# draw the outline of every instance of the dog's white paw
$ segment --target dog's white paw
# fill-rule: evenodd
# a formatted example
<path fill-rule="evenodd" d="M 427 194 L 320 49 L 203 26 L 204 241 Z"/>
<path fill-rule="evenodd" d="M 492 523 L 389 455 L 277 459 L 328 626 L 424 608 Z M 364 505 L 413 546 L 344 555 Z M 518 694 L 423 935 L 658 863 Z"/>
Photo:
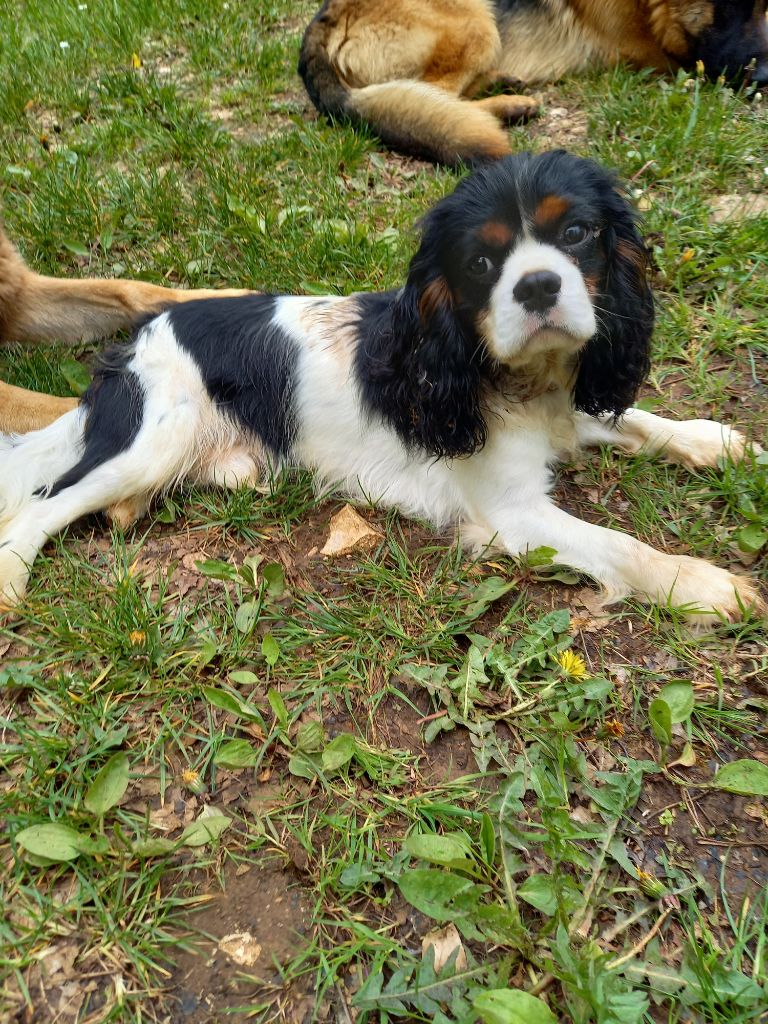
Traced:
<path fill-rule="evenodd" d="M 669 457 L 691 468 L 706 467 L 715 467 L 720 459 L 742 460 L 749 451 L 759 454 L 762 449 L 757 443 L 751 443 L 736 429 L 712 420 L 687 420 L 675 424 L 675 434 L 665 450 Z"/>
<path fill-rule="evenodd" d="M 689 621 L 698 628 L 706 628 L 724 621 L 733 622 L 742 619 L 748 612 L 765 616 L 768 610 L 755 585 L 749 580 L 703 560 L 684 556 L 671 556 L 671 564 L 666 567 L 667 580 L 663 582 L 654 598 L 661 603 L 681 609 Z"/>
<path fill-rule="evenodd" d="M 17 552 L 14 548 L 13 538 L 0 539 L 0 613 L 16 606 L 23 597 L 26 591 L 30 571 L 28 563 Z"/>

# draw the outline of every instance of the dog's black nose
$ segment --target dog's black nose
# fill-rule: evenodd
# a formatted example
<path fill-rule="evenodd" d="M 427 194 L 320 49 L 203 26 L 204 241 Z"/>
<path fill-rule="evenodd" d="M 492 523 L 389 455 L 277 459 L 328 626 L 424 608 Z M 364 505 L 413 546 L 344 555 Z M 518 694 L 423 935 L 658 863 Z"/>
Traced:
<path fill-rule="evenodd" d="M 513 289 L 513 296 L 529 312 L 543 313 L 555 305 L 562 283 L 561 277 L 556 272 L 543 270 L 525 274 L 518 281 Z"/>

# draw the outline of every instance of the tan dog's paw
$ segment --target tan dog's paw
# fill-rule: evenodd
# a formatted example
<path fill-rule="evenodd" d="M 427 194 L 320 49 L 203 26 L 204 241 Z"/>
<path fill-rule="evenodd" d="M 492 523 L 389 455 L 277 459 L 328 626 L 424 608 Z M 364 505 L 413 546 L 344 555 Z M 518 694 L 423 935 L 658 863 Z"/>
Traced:
<path fill-rule="evenodd" d="M 531 118 L 537 115 L 539 111 L 539 105 L 537 101 L 529 97 L 518 95 L 497 95 L 475 102 L 482 108 L 495 116 L 504 123 L 514 123 Z"/>
<path fill-rule="evenodd" d="M 129 498 L 124 499 L 108 507 L 106 513 L 111 522 L 120 529 L 126 530 L 145 515 L 149 506 L 149 498 L 145 495 L 136 495 Z"/>

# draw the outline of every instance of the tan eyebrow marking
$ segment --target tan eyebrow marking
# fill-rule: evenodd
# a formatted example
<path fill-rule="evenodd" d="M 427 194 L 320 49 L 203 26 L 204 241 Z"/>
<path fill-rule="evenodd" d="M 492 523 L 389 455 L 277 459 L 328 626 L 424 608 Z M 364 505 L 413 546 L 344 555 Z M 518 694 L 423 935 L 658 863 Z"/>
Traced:
<path fill-rule="evenodd" d="M 496 221 L 488 221 L 480 227 L 477 233 L 478 238 L 490 245 L 498 247 L 506 247 L 512 241 L 512 231 L 506 224 Z"/>
<path fill-rule="evenodd" d="M 570 207 L 570 203 L 562 197 L 554 194 L 549 194 L 540 201 L 535 210 L 533 220 L 535 225 L 540 226 L 544 226 L 552 223 L 559 219 Z"/>

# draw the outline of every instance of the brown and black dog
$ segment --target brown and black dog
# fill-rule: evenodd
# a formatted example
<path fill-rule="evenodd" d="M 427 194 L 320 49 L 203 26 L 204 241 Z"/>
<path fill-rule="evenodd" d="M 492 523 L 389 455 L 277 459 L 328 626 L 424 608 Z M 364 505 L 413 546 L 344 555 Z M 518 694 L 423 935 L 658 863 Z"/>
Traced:
<path fill-rule="evenodd" d="M 663 71 L 695 67 L 700 60 L 709 76 L 750 81 L 756 88 L 768 82 L 768 29 L 765 16 L 767 0 L 326 0 L 304 34 L 299 70 L 311 99 L 321 114 L 369 124 L 389 147 L 447 165 L 499 158 L 511 152 L 502 123 L 534 114 L 537 104 L 527 96 L 501 95 L 475 99 L 490 88 L 550 81 L 585 68 L 622 62 Z"/>
<path fill-rule="evenodd" d="M 199 298 L 230 296 L 246 294 L 243 290 L 173 289 L 138 281 L 95 279 L 57 279 L 38 274 L 28 267 L 0 227 L 0 343 L 19 342 L 30 344 L 53 340 L 75 343 L 107 337 L 119 331 L 130 329 L 136 322 L 173 304 Z M 26 390 L 0 381 L 0 432 L 20 433 L 42 428 L 77 405 L 77 399 L 62 398 Z"/>

